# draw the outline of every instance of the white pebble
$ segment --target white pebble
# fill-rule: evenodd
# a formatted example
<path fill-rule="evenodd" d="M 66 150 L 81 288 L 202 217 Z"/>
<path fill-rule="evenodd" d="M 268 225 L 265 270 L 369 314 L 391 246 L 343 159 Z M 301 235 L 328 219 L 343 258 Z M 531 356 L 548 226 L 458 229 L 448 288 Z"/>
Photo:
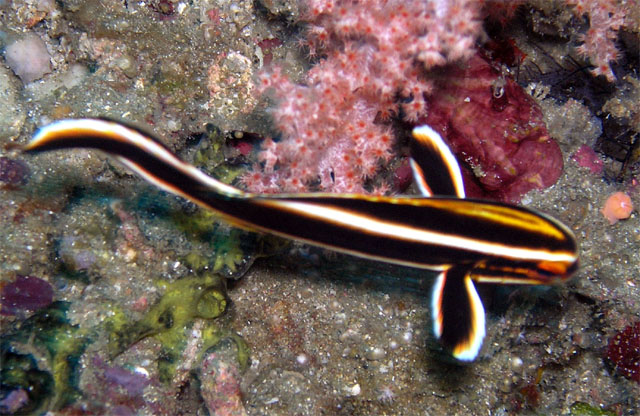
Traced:
<path fill-rule="evenodd" d="M 373 347 L 366 350 L 366 358 L 370 360 L 379 360 L 385 357 L 386 353 L 384 349 L 379 347 Z"/>
<path fill-rule="evenodd" d="M 361 392 L 361 388 L 359 384 L 357 382 L 355 385 L 351 386 L 346 386 L 345 388 L 345 392 L 348 397 L 351 397 L 359 395 Z"/>
<path fill-rule="evenodd" d="M 521 369 L 523 365 L 523 360 L 518 357 L 514 357 L 510 359 L 511 363 L 511 366 L 513 370 L 519 370 Z"/>
<path fill-rule="evenodd" d="M 4 52 L 6 63 L 21 80 L 25 85 L 42 77 L 51 71 L 51 67 L 50 56 L 43 41 L 36 34 L 29 34 L 24 37 L 11 43 L 6 47 Z"/>

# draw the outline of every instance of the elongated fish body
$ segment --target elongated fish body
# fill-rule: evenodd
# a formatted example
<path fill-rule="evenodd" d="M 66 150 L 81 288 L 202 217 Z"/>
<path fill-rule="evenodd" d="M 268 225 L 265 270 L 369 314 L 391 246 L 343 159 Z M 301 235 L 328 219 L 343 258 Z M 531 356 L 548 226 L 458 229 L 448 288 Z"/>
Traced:
<path fill-rule="evenodd" d="M 23 150 L 30 152 L 75 148 L 90 148 L 106 152 L 150 182 L 167 191 L 184 197 L 206 208 L 217 212 L 234 225 L 282 236 L 357 256 L 413 267 L 438 271 L 432 301 L 435 334 L 457 359 L 470 361 L 477 357 L 484 335 L 484 311 L 473 282 L 524 284 L 548 284 L 569 278 L 577 267 L 577 244 L 571 231 L 557 220 L 529 209 L 493 202 L 465 199 L 461 174 L 457 162 L 438 134 L 427 126 L 416 128 L 413 133 L 411 162 L 419 187 L 427 197 L 386 197 L 355 194 L 287 194 L 267 195 L 248 193 L 220 182 L 181 160 L 157 139 L 135 127 L 104 119 L 61 120 L 42 128 Z"/>

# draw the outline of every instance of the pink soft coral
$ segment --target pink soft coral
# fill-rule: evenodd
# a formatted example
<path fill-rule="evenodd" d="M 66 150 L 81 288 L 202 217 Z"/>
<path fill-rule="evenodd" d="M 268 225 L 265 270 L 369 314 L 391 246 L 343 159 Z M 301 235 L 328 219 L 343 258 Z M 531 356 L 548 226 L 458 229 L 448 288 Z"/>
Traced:
<path fill-rule="evenodd" d="M 594 67 L 592 71 L 594 75 L 603 75 L 610 81 L 614 81 L 616 78 L 609 63 L 618 59 L 619 52 L 615 44 L 618 32 L 625 23 L 625 18 L 630 7 L 638 7 L 635 0 L 566 0 L 567 4 L 574 6 L 573 10 L 575 15 L 581 18 L 585 15 L 589 18 L 589 29 L 578 38 L 582 43 L 577 49 L 580 54 L 589 58 Z"/>
<path fill-rule="evenodd" d="M 311 55 L 324 56 L 307 74 L 303 84 L 294 84 L 276 69 L 260 76 L 261 91 L 271 90 L 279 103 L 272 113 L 276 126 L 283 134 L 279 142 L 267 140 L 259 157 L 264 167 L 257 167 L 241 179 L 250 190 L 262 192 L 297 191 L 313 188 L 336 192 L 362 192 L 364 181 L 375 174 L 380 162 L 390 159 L 393 134 L 383 122 L 400 113 L 408 121 L 416 121 L 426 110 L 425 96 L 432 90 L 432 84 L 422 75 L 425 70 L 453 61 L 469 58 L 473 53 L 475 40 L 481 30 L 478 2 L 471 0 L 391 0 L 383 2 L 376 0 L 358 1 L 308 0 L 306 14 L 309 25 L 307 44 Z"/>

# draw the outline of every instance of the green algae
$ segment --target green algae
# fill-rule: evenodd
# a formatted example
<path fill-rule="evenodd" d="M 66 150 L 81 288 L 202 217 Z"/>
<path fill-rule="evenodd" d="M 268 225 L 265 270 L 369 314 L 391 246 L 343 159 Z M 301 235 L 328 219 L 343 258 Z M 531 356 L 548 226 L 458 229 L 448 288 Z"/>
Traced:
<path fill-rule="evenodd" d="M 570 416 L 614 416 L 617 414 L 614 412 L 601 409 L 582 402 L 575 402 L 570 408 Z"/>
<path fill-rule="evenodd" d="M 247 368 L 249 362 L 250 350 L 249 346 L 243 338 L 239 335 L 230 331 L 222 330 L 213 326 L 209 326 L 203 330 L 202 334 L 203 340 L 203 347 L 200 351 L 199 360 L 201 362 L 205 354 L 209 352 L 211 348 L 215 348 L 222 342 L 227 339 L 228 339 L 234 342 L 237 348 L 236 354 L 236 358 L 242 371 Z"/>
<path fill-rule="evenodd" d="M 213 260 L 212 270 L 215 272 L 221 272 L 230 277 L 239 274 L 243 274 L 253 262 L 255 253 L 255 246 L 256 234 L 247 232 L 234 228 L 228 229 L 228 233 L 219 228 L 212 242 L 215 249 L 215 256 Z"/>
<path fill-rule="evenodd" d="M 27 392 L 29 400 L 16 414 L 39 414 L 46 411 L 53 411 L 61 409 L 79 398 L 82 394 L 78 389 L 78 362 L 90 339 L 88 332 L 70 324 L 66 315 L 70 306 L 69 302 L 58 301 L 37 312 L 32 316 L 18 325 L 15 332 L 3 337 L 0 347 L 0 383 L 3 397 L 5 392 L 21 389 Z"/>
<path fill-rule="evenodd" d="M 53 388 L 54 384 L 52 375 L 48 372 L 38 368 L 38 364 L 35 358 L 31 355 L 16 353 L 11 350 L 3 343 L 0 347 L 1 348 L 0 365 L 0 396 L 5 397 L 11 392 L 21 389 L 27 393 L 28 397 L 28 402 L 18 409 L 14 414 L 26 415 L 33 414 L 38 414 L 47 410 L 47 404 L 53 392 Z"/>
<path fill-rule="evenodd" d="M 161 380 L 167 382 L 171 380 L 182 357 L 187 342 L 189 330 L 196 319 L 204 319 L 204 327 L 201 331 L 202 335 L 200 351 L 205 351 L 225 338 L 232 338 L 238 346 L 238 360 L 245 365 L 248 359 L 248 348 L 245 342 L 237 335 L 221 327 L 213 320 L 221 316 L 227 308 L 224 279 L 215 273 L 206 273 L 187 277 L 171 283 L 161 283 L 165 292 L 161 299 L 138 321 L 128 324 L 123 314 L 116 312 L 110 321 L 110 332 L 108 348 L 110 357 L 113 358 L 120 354 L 131 345 L 151 335 L 160 343 L 161 349 L 158 365 Z"/>
<path fill-rule="evenodd" d="M 206 254 L 195 252 L 189 253 L 184 259 L 185 263 L 194 271 L 209 270 L 227 277 L 234 278 L 240 277 L 252 264 L 258 252 L 258 238 L 257 234 L 230 227 L 222 222 L 219 215 L 205 210 L 199 210 L 193 214 L 178 213 L 174 218 L 179 228 L 189 236 L 206 242 L 211 248 L 210 252 Z"/>
<path fill-rule="evenodd" d="M 194 155 L 192 163 L 217 179 L 225 183 L 230 184 L 241 174 L 245 172 L 246 168 L 241 165 L 233 165 L 228 163 L 225 153 L 227 138 L 226 134 L 219 128 L 212 124 L 206 124 L 206 134 L 204 139 L 200 141 L 199 146 Z"/>
<path fill-rule="evenodd" d="M 226 307 L 226 299 L 224 293 L 224 283 L 218 275 L 210 273 L 201 276 L 192 276 L 184 278 L 172 283 L 161 283 L 165 290 L 164 295 L 145 315 L 141 320 L 131 324 L 122 324 L 121 319 L 117 319 L 118 323 L 113 325 L 113 331 L 110 335 L 108 350 L 111 357 L 117 356 L 134 343 L 148 336 L 155 336 L 171 350 L 175 350 L 178 346 L 183 337 L 184 328 L 196 318 L 212 319 L 220 315 Z"/>
<path fill-rule="evenodd" d="M 258 250 L 259 240 L 256 234 L 229 226 L 218 213 L 199 208 L 194 212 L 179 212 L 173 214 L 173 219 L 181 230 L 190 238 L 200 240 L 207 243 L 211 247 L 211 251 L 206 254 L 195 252 L 189 253 L 184 259 L 185 263 L 194 271 L 208 270 L 222 274 L 226 277 L 237 278 L 244 274 L 251 265 Z M 193 156 L 192 163 L 224 183 L 232 183 L 246 168 L 232 165 L 225 158 L 226 139 L 224 131 L 209 123 L 206 127 L 206 132 Z"/>

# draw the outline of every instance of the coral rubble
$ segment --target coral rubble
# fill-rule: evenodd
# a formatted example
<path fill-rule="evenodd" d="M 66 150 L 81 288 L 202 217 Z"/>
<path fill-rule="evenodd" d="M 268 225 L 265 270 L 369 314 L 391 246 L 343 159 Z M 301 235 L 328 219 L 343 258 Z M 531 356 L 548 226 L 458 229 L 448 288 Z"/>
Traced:
<path fill-rule="evenodd" d="M 614 367 L 616 372 L 640 384 L 640 321 L 634 324 L 630 325 L 620 332 L 616 334 L 610 339 L 605 355 L 606 359 L 609 360 Z"/>

